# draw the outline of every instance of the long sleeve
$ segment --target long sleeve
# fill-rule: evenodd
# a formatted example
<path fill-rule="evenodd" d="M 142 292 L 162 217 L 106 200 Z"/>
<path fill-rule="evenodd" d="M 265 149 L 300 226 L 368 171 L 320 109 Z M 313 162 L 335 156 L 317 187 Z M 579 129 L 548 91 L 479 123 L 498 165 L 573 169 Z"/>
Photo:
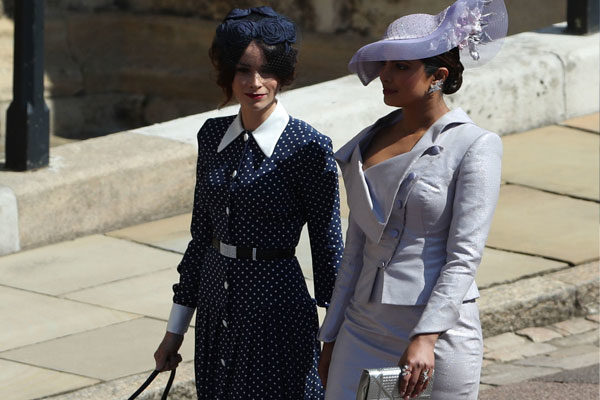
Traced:
<path fill-rule="evenodd" d="M 307 222 L 311 251 L 316 303 L 321 307 L 327 307 L 330 301 L 343 249 L 343 241 L 341 227 L 339 194 L 337 168 L 333 155 L 331 142 L 329 138 L 320 135 L 314 142 L 308 144 L 304 151 L 299 192 Z"/>
<path fill-rule="evenodd" d="M 196 309 L 198 301 L 197 297 L 199 276 L 202 268 L 201 261 L 210 243 L 212 236 L 212 230 L 208 212 L 204 205 L 203 196 L 203 192 L 201 182 L 204 169 L 206 149 L 203 148 L 201 140 L 203 133 L 210 121 L 208 119 L 201 129 L 198 135 L 198 156 L 195 192 L 191 226 L 191 231 L 192 239 L 189 243 L 182 260 L 177 268 L 180 276 L 178 284 L 173 285 L 174 297 L 173 295 L 173 302 L 180 305 Z"/>
<path fill-rule="evenodd" d="M 332 299 L 322 326 L 318 335 L 318 339 L 324 342 L 330 342 L 335 340 L 341 325 L 344 319 L 345 311 L 354 293 L 355 286 L 361 271 L 363 262 L 363 251 L 365 240 L 365 236 L 350 214 L 346 234 L 345 245 L 341 264 L 336 281 Z"/>
<path fill-rule="evenodd" d="M 459 308 L 469 288 L 473 283 L 477 268 L 480 262 L 498 198 L 501 176 L 502 141 L 496 134 L 486 133 L 477 139 L 469 148 L 462 160 L 457 174 L 451 221 L 446 248 L 446 262 L 434 287 L 420 320 L 409 336 L 425 333 L 443 332 L 454 327 L 459 317 Z"/>

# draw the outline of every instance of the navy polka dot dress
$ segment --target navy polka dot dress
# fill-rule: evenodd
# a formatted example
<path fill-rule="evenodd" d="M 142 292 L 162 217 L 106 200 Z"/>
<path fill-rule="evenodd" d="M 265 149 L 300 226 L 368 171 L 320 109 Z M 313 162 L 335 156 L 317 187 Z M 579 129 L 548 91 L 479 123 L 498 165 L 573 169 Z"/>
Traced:
<path fill-rule="evenodd" d="M 272 155 L 267 157 L 249 132 L 239 136 L 219 153 L 217 148 L 225 132 L 233 120 L 234 116 L 207 120 L 198 134 L 199 152 L 194 206 L 191 231 L 192 239 L 178 268 L 181 280 L 174 287 L 174 303 L 197 308 L 195 369 L 198 399 L 283 399 L 323 399 L 324 391 L 317 373 L 317 364 L 320 351 L 316 336 L 318 329 L 316 305 L 327 306 L 331 296 L 343 248 L 339 211 L 338 178 L 330 140 L 303 121 L 291 118 L 277 143 Z M 286 249 L 296 247 L 305 222 L 308 226 L 312 254 L 316 301 L 310 297 L 299 263 L 295 257 L 272 260 L 244 260 L 225 257 L 210 245 L 213 237 L 227 244 L 264 249 Z"/>

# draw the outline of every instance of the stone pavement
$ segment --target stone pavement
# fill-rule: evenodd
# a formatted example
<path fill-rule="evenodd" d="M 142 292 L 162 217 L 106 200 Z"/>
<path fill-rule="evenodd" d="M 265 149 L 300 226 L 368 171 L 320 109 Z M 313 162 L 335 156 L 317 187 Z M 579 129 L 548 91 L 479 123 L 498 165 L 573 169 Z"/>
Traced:
<path fill-rule="evenodd" d="M 482 296 L 480 303 L 486 345 L 482 399 L 514 398 L 534 387 L 544 386 L 557 393 L 579 377 L 591 375 L 589 368 L 598 364 L 598 314 L 599 118 L 597 113 L 535 130 L 504 136 L 503 184 L 485 255 L 477 277 Z M 0 333 L 0 399 L 9 399 L 117 399 L 126 398 L 153 367 L 153 352 L 163 334 L 170 307 L 171 285 L 178 278 L 175 269 L 189 239 L 190 213 L 24 251 L 0 257 L 0 315 L 4 328 Z M 181 350 L 185 361 L 179 370 L 174 398 L 191 398 L 192 386 L 193 326 Z M 308 242 L 304 233 L 298 252 L 308 286 L 312 290 Z M 597 392 L 597 382 L 574 384 Z M 496 393 L 515 389 L 510 396 Z M 343 217 L 347 219 L 347 207 L 342 208 Z M 520 381 L 536 379 L 518 386 Z"/>
<path fill-rule="evenodd" d="M 496 400 L 517 399 L 521 400 L 570 398 L 575 399 L 598 399 L 600 394 L 598 383 L 600 357 L 598 313 L 585 318 L 575 318 L 545 327 L 533 327 L 492 337 L 486 338 L 484 344 L 484 366 L 482 371 L 480 400 Z"/>

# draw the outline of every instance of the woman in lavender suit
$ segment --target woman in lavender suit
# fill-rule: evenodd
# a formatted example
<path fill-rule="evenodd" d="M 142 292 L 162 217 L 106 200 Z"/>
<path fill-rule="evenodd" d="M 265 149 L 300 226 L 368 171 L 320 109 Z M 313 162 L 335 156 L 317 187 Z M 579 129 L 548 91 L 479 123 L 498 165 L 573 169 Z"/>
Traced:
<path fill-rule="evenodd" d="M 461 109 L 449 110 L 442 95 L 457 92 L 462 82 L 463 62 L 480 63 L 497 53 L 499 40 L 506 34 L 506 11 L 502 0 L 459 0 L 438 15 L 415 14 L 398 19 L 389 26 L 384 39 L 361 48 L 351 60 L 349 67 L 365 85 L 377 77 L 381 80 L 386 105 L 401 107 L 363 130 L 335 154 L 342 171 L 347 191 L 350 214 L 345 249 L 332 300 L 319 335 L 324 344 L 319 370 L 326 387 L 326 400 L 354 400 L 362 369 L 400 366 L 399 395 L 406 399 L 417 396 L 433 381 L 432 399 L 477 399 L 482 357 L 482 336 L 476 299 L 479 295 L 474 279 L 482 254 L 499 193 L 502 147 L 499 136 L 477 126 Z"/>

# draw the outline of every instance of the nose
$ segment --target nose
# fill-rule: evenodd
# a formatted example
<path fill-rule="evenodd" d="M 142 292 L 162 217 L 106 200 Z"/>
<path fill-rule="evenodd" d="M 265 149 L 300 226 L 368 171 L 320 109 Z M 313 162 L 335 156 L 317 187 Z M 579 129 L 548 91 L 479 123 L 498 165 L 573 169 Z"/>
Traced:
<path fill-rule="evenodd" d="M 262 86 L 262 77 L 258 71 L 257 71 L 253 73 L 250 79 L 250 86 L 253 88 L 258 88 Z"/>
<path fill-rule="evenodd" d="M 389 80 L 389 68 L 390 62 L 388 61 L 386 61 L 382 63 L 381 68 L 379 72 L 379 77 L 382 82 L 388 82 Z"/>

